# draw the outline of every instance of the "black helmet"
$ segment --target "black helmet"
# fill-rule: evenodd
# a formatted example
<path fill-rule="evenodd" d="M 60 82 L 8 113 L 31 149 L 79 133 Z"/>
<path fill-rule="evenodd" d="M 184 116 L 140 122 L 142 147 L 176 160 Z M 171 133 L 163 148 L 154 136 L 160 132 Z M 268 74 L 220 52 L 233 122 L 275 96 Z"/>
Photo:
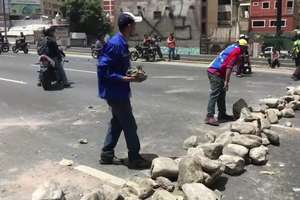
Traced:
<path fill-rule="evenodd" d="M 55 32 L 55 27 L 52 26 L 52 27 L 45 29 L 43 32 L 45 36 L 50 36 L 51 34 L 51 33 Z"/>

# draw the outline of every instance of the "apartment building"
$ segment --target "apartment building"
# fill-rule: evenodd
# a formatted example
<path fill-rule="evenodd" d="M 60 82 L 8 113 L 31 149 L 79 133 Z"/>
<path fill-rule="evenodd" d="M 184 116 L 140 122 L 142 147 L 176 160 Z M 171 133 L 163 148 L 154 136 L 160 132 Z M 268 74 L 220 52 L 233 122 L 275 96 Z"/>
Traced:
<path fill-rule="evenodd" d="M 276 33 L 277 13 L 277 0 L 252 0 L 251 2 L 250 31 L 256 33 Z M 297 16 L 299 16 L 299 11 L 296 6 L 297 0 L 282 0 L 282 20 L 281 24 L 283 33 L 291 33 L 297 28 L 298 24 L 297 20 Z"/>

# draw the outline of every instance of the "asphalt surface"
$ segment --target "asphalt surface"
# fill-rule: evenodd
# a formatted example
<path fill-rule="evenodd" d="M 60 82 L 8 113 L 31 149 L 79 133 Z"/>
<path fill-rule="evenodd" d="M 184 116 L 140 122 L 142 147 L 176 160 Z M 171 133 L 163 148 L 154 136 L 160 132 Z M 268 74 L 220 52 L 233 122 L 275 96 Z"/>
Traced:
<path fill-rule="evenodd" d="M 36 86 L 37 80 L 37 67 L 32 65 L 37 61 L 37 55 L 7 54 L 0 55 L 0 120 L 0 187 L 13 181 L 21 174 L 46 160 L 59 161 L 64 158 L 73 160 L 76 164 L 87 165 L 123 178 L 127 178 L 136 174 L 142 175 L 150 172 L 129 170 L 124 166 L 102 166 L 98 164 L 99 154 L 105 135 L 110 114 L 104 101 L 97 97 L 96 61 L 83 56 L 73 56 L 68 58 L 70 62 L 65 64 L 66 71 L 69 78 L 74 83 L 72 88 L 56 91 L 45 91 Z M 150 78 L 142 84 L 132 84 L 133 97 L 132 101 L 143 153 L 172 157 L 180 156 L 186 154 L 181 145 L 186 137 L 196 134 L 202 134 L 206 131 L 213 130 L 220 133 L 226 130 L 227 125 L 215 128 L 209 127 L 203 123 L 207 106 L 209 87 L 205 68 L 206 64 L 178 64 L 172 63 L 142 63 Z M 246 199 L 269 200 L 292 200 L 300 199 L 300 192 L 296 189 L 300 187 L 300 159 L 298 153 L 300 149 L 300 134 L 298 130 L 278 128 L 281 138 L 281 147 L 270 147 L 270 160 L 267 166 L 247 166 L 247 171 L 241 176 L 235 177 L 223 176 L 215 187 L 224 193 L 224 200 Z M 290 71 L 278 69 L 270 72 L 266 69 L 255 70 L 252 76 L 241 78 L 232 77 L 227 98 L 228 112 L 231 113 L 231 105 L 242 96 L 250 105 L 258 103 L 259 99 L 268 96 L 285 96 L 285 87 L 296 83 L 290 80 Z M 121 157 L 126 157 L 126 145 L 122 136 L 115 153 Z M 296 127 L 300 128 L 300 116 L 298 112 L 296 119 L 291 120 Z M 88 144 L 78 144 L 80 138 L 88 138 Z M 262 175 L 259 171 L 273 171 L 274 175 Z M 0 190 L 0 199 L 5 199 L 6 192 Z"/>

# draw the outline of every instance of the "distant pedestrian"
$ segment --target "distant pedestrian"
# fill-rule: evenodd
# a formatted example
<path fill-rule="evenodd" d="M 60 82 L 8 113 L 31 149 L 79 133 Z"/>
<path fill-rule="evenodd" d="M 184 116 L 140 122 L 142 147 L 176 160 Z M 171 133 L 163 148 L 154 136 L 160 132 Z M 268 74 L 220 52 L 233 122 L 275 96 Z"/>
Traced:
<path fill-rule="evenodd" d="M 227 115 L 226 110 L 226 93 L 228 90 L 230 78 L 233 66 L 240 62 L 240 58 L 243 53 L 247 47 L 248 43 L 245 39 L 242 39 L 237 42 L 231 45 L 221 52 L 219 56 L 211 63 L 208 69 L 208 76 L 210 84 L 210 90 L 211 88 L 209 99 L 207 110 L 207 115 L 204 123 L 211 125 L 216 126 L 220 123 L 233 120 L 232 116 Z M 216 120 L 214 116 L 215 112 L 215 106 L 217 103 L 219 113 L 218 114 L 218 120 Z"/>
<path fill-rule="evenodd" d="M 174 38 L 174 33 L 170 33 L 169 37 L 167 39 L 167 45 L 169 49 L 169 56 L 168 54 L 169 61 L 172 59 L 176 58 L 175 57 L 176 41 L 175 36 Z"/>
<path fill-rule="evenodd" d="M 132 110 L 130 99 L 131 95 L 130 82 L 138 81 L 133 77 L 127 76 L 126 73 L 130 67 L 130 53 L 128 47 L 128 40 L 135 30 L 135 23 L 142 21 L 142 17 L 135 17 L 132 13 L 123 12 L 118 19 L 118 25 L 120 32 L 116 33 L 107 43 L 104 47 L 102 52 L 102 56 L 98 58 L 99 62 L 98 67 L 98 78 L 99 96 L 104 99 L 105 99 L 111 111 L 112 116 L 100 157 L 100 164 L 122 164 L 121 160 L 115 157 L 115 153 L 114 150 L 118 142 L 121 133 L 123 130 L 128 150 L 128 168 L 136 168 L 140 169 L 149 167 L 149 162 L 144 159 L 140 154 L 140 142 L 137 133 L 137 125 Z"/>
<path fill-rule="evenodd" d="M 295 61 L 295 64 L 296 68 L 292 76 L 292 79 L 296 81 L 300 80 L 300 32 L 298 32 L 296 36 L 296 39 L 294 43 L 292 51 L 293 53 L 293 57 Z"/>
<path fill-rule="evenodd" d="M 271 57 L 269 63 L 271 68 L 280 67 L 280 63 L 279 59 L 280 57 L 280 53 L 277 49 L 273 48 L 271 53 Z"/>

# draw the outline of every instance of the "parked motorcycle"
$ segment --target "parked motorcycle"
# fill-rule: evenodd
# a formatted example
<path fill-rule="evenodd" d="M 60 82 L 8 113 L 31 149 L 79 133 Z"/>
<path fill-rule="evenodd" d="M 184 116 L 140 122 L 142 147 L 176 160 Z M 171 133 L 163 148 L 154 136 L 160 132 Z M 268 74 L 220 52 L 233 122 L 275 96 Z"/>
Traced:
<path fill-rule="evenodd" d="M 15 53 L 19 53 L 17 52 L 22 51 L 26 54 L 28 54 L 28 43 L 24 42 L 26 43 L 22 43 L 21 40 L 16 40 L 16 44 L 13 46 L 12 47 L 12 51 Z"/>
<path fill-rule="evenodd" d="M 154 62 L 156 57 L 156 48 L 151 46 L 147 47 L 143 47 L 139 45 L 136 45 L 134 51 L 133 49 L 130 53 L 130 59 L 133 61 L 135 61 L 140 58 L 146 59 L 146 61 Z"/>

